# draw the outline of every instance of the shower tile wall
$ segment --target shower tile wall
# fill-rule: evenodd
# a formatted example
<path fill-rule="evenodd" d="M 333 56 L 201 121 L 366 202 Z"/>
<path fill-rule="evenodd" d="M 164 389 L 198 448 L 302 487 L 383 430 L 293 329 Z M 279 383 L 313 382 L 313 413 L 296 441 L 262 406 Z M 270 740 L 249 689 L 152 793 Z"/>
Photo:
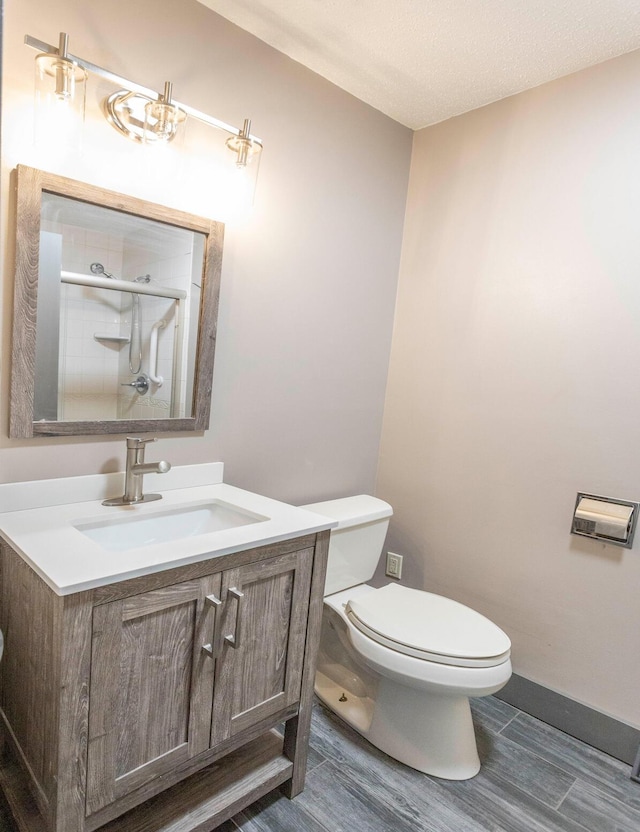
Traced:
<path fill-rule="evenodd" d="M 199 299 L 200 263 L 191 235 L 173 235 L 170 240 L 157 239 L 154 254 L 148 239 L 139 247 L 126 241 L 122 235 L 90 230 L 74 225 L 62 225 L 43 218 L 43 228 L 62 235 L 62 270 L 89 275 L 91 263 L 102 263 L 106 272 L 129 281 L 141 275 L 150 275 L 149 285 L 185 290 L 188 298 L 178 301 L 140 294 L 140 321 L 142 345 L 141 371 L 131 372 L 129 347 L 133 295 L 123 292 L 65 284 L 61 285 L 58 393 L 58 419 L 68 421 L 107 419 L 153 419 L 191 415 L 190 391 L 187 370 L 188 348 L 179 335 L 188 332 L 192 291 Z M 135 379 L 141 372 L 163 376 L 162 385 L 152 383 L 146 395 L 141 395 L 132 387 L 122 386 Z M 167 325 L 159 330 L 157 372 L 150 365 L 150 336 L 152 325 L 161 320 Z M 107 336 L 120 336 L 126 338 L 124 342 L 110 341 Z M 132 367 L 136 369 L 137 354 L 132 356 Z"/>
<path fill-rule="evenodd" d="M 143 336 L 142 343 L 142 367 L 145 372 L 162 376 L 164 382 L 160 386 L 152 383 L 147 396 L 139 396 L 125 388 L 121 388 L 119 406 L 119 418 L 133 418 L 138 419 L 176 417 L 185 416 L 185 408 L 179 403 L 185 401 L 186 373 L 186 356 L 181 349 L 178 331 L 188 331 L 188 315 L 193 255 L 190 244 L 185 244 L 183 252 L 177 253 L 174 244 L 169 257 L 159 253 L 155 259 L 150 258 L 148 250 L 125 247 L 123 258 L 125 279 L 132 280 L 141 275 L 150 275 L 150 286 L 186 290 L 187 298 L 178 304 L 176 300 L 140 295 L 140 317 Z M 158 331 L 158 346 L 157 369 L 150 367 L 150 335 L 153 324 L 162 320 L 167 325 Z M 128 372 L 128 354 L 121 356 L 121 373 Z M 130 321 L 132 300 L 126 299 L 125 320 Z M 180 313 L 183 321 L 178 320 Z"/>

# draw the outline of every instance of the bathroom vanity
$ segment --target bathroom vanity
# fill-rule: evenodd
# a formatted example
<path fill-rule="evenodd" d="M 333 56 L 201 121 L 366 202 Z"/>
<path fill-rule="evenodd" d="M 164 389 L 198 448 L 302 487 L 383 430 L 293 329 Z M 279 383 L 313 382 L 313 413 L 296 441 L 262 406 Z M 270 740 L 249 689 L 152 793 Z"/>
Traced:
<path fill-rule="evenodd" d="M 221 465 L 177 468 L 152 485 L 164 492 L 161 502 L 118 508 L 105 508 L 98 497 L 113 496 L 122 483 L 112 475 L 54 481 L 48 497 L 46 484 L 17 484 L 19 496 L 0 485 L 0 508 L 20 508 L 0 513 L 2 559 L 0 625 L 5 637 L 1 702 L 6 747 L 0 778 L 20 830 L 47 832 L 146 832 L 211 830 L 245 806 L 280 785 L 290 798 L 303 788 L 330 521 L 312 513 L 223 485 Z M 59 501 L 81 493 L 97 495 L 96 499 L 49 504 L 53 492 Z"/>

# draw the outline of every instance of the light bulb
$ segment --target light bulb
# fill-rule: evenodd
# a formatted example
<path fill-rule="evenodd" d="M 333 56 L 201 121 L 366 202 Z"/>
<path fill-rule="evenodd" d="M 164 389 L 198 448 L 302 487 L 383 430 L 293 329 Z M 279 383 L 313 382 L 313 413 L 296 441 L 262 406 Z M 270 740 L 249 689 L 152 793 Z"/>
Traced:
<path fill-rule="evenodd" d="M 36 59 L 35 110 L 35 140 L 36 146 L 50 149 L 55 146 L 66 152 L 81 149 L 85 114 L 86 86 L 87 72 L 70 59 L 53 54 L 41 54 Z"/>
<path fill-rule="evenodd" d="M 172 141 L 176 135 L 179 127 L 186 119 L 186 113 L 171 102 L 172 84 L 166 81 L 164 91 L 159 97 L 157 101 L 150 101 L 145 106 L 144 141 L 150 143 L 167 143 Z"/>

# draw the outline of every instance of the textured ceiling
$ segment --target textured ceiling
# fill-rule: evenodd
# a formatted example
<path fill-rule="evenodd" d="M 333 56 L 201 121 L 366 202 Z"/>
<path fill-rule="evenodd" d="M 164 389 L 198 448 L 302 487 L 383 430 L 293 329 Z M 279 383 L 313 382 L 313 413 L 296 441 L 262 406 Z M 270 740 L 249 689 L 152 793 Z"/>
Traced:
<path fill-rule="evenodd" d="M 417 129 L 443 120 L 627 52 L 640 48 L 640 0 L 200 0 L 203 4 L 320 75 L 406 126 Z"/>

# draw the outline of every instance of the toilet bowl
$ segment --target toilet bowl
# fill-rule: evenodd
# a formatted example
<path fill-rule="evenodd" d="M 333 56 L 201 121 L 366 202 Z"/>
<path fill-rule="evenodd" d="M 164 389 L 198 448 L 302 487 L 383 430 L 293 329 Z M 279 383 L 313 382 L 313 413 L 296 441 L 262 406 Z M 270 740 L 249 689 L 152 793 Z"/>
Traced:
<path fill-rule="evenodd" d="M 320 699 L 373 744 L 392 757 L 424 773 L 457 781 L 475 776 L 480 768 L 468 697 L 486 696 L 501 689 L 511 676 L 510 640 L 498 626 L 477 612 L 451 599 L 392 583 L 377 589 L 365 583 L 372 577 L 381 554 L 392 508 L 381 500 L 363 495 L 304 506 L 339 522 L 331 535 L 323 612 L 323 622 L 315 689 Z"/>

